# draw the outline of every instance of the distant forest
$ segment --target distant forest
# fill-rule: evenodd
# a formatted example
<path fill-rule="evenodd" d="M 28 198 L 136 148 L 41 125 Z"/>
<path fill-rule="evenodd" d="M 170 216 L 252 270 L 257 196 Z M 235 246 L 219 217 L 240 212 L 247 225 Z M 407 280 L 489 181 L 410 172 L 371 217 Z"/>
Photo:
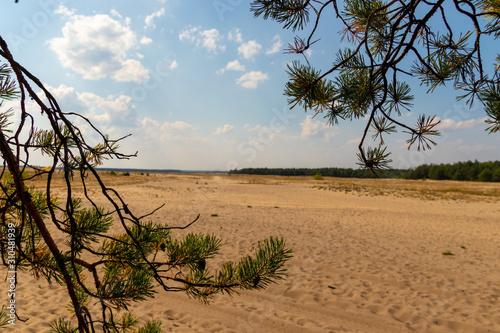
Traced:
<path fill-rule="evenodd" d="M 367 170 L 362 169 L 340 168 L 335 168 L 331 167 L 329 168 L 245 168 L 238 170 L 230 170 L 228 174 L 247 174 L 268 175 L 291 176 L 313 176 L 319 174 L 323 176 L 331 177 L 354 178 L 376 178 L 375 175 Z M 398 170 L 394 169 L 383 173 L 380 173 L 379 176 L 385 178 L 396 178 L 401 177 L 406 170 Z"/>
<path fill-rule="evenodd" d="M 379 177 L 388 178 L 419 179 L 448 180 L 471 181 L 494 182 L 500 182 L 500 161 L 481 162 L 475 161 L 460 162 L 451 164 L 438 164 L 422 165 L 408 170 L 394 169 L 380 174 Z M 230 170 L 228 174 L 249 174 L 268 175 L 291 176 L 312 176 L 320 174 L 320 176 L 350 178 L 376 178 L 376 176 L 366 170 L 361 169 L 341 168 L 244 168 L 239 170 Z"/>
<path fill-rule="evenodd" d="M 500 182 L 500 161 L 478 162 L 477 160 L 473 162 L 471 161 L 449 164 L 440 164 L 422 165 L 416 168 L 411 169 L 404 173 L 402 178 L 411 179 L 422 179 L 445 180 L 479 181 L 486 182 Z"/>

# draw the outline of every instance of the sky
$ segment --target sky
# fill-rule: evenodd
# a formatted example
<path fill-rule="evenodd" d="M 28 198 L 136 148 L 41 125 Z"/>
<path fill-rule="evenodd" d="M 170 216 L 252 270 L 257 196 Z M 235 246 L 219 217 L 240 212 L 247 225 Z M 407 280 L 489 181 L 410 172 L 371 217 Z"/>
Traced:
<path fill-rule="evenodd" d="M 103 132 L 114 138 L 128 137 L 121 142 L 121 152 L 138 156 L 127 160 L 108 159 L 103 167 L 119 168 L 203 170 L 225 170 L 249 167 L 357 167 L 357 148 L 367 120 L 343 121 L 334 126 L 328 126 L 322 116 L 306 113 L 300 107 L 290 110 L 283 92 L 287 80 L 286 65 L 294 60 L 305 61 L 302 56 L 287 54 L 283 51 L 296 35 L 307 37 L 311 28 L 295 32 L 284 30 L 278 22 L 253 17 L 248 0 L 161 0 L 141 1 L 119 0 L 58 1 L 54 0 L 20 1 L 16 4 L 13 0 L 3 2 L 0 32 L 15 58 L 43 82 L 56 98 L 63 111 L 80 113 L 89 119 Z M 415 96 L 414 107 L 403 115 L 401 121 L 413 125 L 420 114 L 435 115 L 441 119 L 438 146 L 429 151 L 408 150 L 405 141 L 410 138 L 401 131 L 386 138 L 394 168 L 411 168 L 421 164 L 444 163 L 472 160 L 500 160 L 500 135 L 486 133 L 485 114 L 479 104 L 471 108 L 456 100 L 453 88 L 438 88 L 434 94 L 426 94 L 426 88 L 414 83 L 412 87 Z M 314 67 L 326 69 L 331 64 L 338 49 L 350 46 L 336 33 L 342 28 L 333 16 L 320 25 L 317 36 L 321 38 L 307 54 L 308 60 Z M 96 137 L 84 122 L 75 122 L 92 142 Z M 42 159 L 39 164 L 50 163 Z"/>

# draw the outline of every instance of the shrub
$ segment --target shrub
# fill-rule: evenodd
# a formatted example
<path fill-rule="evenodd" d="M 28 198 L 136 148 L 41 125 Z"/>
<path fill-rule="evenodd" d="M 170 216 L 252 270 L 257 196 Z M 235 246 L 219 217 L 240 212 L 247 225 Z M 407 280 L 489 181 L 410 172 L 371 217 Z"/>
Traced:
<path fill-rule="evenodd" d="M 313 178 L 315 180 L 323 180 L 323 177 L 321 173 L 318 173 L 314 175 Z"/>

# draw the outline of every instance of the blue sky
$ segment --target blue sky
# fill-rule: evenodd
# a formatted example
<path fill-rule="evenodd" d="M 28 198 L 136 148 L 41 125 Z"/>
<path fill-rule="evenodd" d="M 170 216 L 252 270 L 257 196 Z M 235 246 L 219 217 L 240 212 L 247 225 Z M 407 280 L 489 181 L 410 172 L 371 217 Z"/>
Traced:
<path fill-rule="evenodd" d="M 282 29 L 278 23 L 253 17 L 246 0 L 167 0 L 142 2 L 126 0 L 88 1 L 22 0 L 16 5 L 13 0 L 4 4 L 0 32 L 17 60 L 39 78 L 54 94 L 63 110 L 78 112 L 89 118 L 104 132 L 115 138 L 131 134 L 121 145 L 124 153 L 138 152 L 138 158 L 106 161 L 104 167 L 201 170 L 224 170 L 247 167 L 355 167 L 357 148 L 365 124 L 365 120 L 345 121 L 336 126 L 327 126 L 321 115 L 314 117 L 298 108 L 289 111 L 283 91 L 287 79 L 286 64 L 301 57 L 285 54 L 283 50 L 296 34 L 305 36 L 308 31 L 295 33 Z M 412 112 L 403 115 L 403 121 L 413 125 L 419 114 L 437 115 L 442 121 L 438 147 L 426 152 L 407 151 L 405 142 L 408 138 L 403 132 L 392 135 L 387 140 L 395 168 L 406 168 L 425 163 L 447 163 L 476 159 L 483 161 L 500 159 L 500 135 L 487 135 L 484 111 L 478 106 L 470 109 L 462 102 L 456 102 L 453 88 L 439 88 L 434 95 L 425 95 L 425 88 L 414 85 L 415 100 Z M 338 33 L 340 26 L 333 19 L 321 24 L 318 36 L 322 38 L 307 55 L 311 65 L 326 69 L 339 47 L 347 47 L 346 42 L 341 42 Z M 87 125 L 77 123 L 91 140 L 95 139 Z"/>

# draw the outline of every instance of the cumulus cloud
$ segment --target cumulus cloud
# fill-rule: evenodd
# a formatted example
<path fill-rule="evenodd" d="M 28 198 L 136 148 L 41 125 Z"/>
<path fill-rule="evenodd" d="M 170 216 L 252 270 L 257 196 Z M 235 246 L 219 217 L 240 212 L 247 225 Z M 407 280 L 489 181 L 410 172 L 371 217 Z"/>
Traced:
<path fill-rule="evenodd" d="M 347 141 L 347 145 L 359 145 L 359 144 L 361 141 L 362 137 L 358 137 L 360 138 L 352 139 L 351 139 Z"/>
<path fill-rule="evenodd" d="M 277 53 L 280 51 L 283 45 L 279 35 L 276 35 L 273 39 L 273 45 L 266 51 L 266 55 Z"/>
<path fill-rule="evenodd" d="M 165 131 L 192 130 L 194 127 L 191 125 L 185 122 L 181 121 L 176 121 L 171 123 L 169 122 L 165 122 L 161 127 L 162 130 Z"/>
<path fill-rule="evenodd" d="M 439 129 L 449 129 L 453 130 L 462 129 L 469 129 L 474 127 L 480 124 L 484 124 L 485 119 L 487 118 L 481 118 L 477 119 L 472 119 L 460 121 L 458 121 L 451 119 L 442 119 L 440 124 L 439 125 Z"/>
<path fill-rule="evenodd" d="M 126 59 L 121 62 L 121 68 L 111 75 L 113 79 L 119 82 L 124 82 L 133 81 L 137 83 L 143 82 L 148 76 L 148 72 L 144 69 L 143 75 L 136 75 L 135 71 L 142 68 L 143 69 L 142 65 L 139 60 L 133 59 Z M 135 76 L 135 78 L 131 77 Z"/>
<path fill-rule="evenodd" d="M 239 30 L 235 28 L 229 32 L 228 35 L 228 40 L 232 41 L 233 40 L 239 43 L 242 43 L 243 41 L 242 35 Z"/>
<path fill-rule="evenodd" d="M 152 131 L 152 129 L 156 129 L 160 128 L 160 123 L 156 120 L 146 117 L 139 121 L 141 127 L 149 130 L 147 132 L 156 133 L 156 131 Z"/>
<path fill-rule="evenodd" d="M 227 124 L 226 124 L 222 127 L 217 128 L 216 132 L 214 133 L 217 135 L 225 133 L 229 133 L 234 131 L 234 126 Z"/>
<path fill-rule="evenodd" d="M 336 134 L 333 128 L 328 126 L 323 122 L 316 120 L 314 120 L 312 116 L 308 115 L 302 123 L 300 123 L 301 127 L 302 127 L 301 138 L 305 139 L 316 138 L 323 138 L 327 140 L 334 137 Z"/>
<path fill-rule="evenodd" d="M 200 136 L 197 128 L 190 124 L 183 121 L 177 121 L 160 123 L 156 120 L 147 117 L 138 121 L 138 128 L 133 137 L 139 137 L 145 146 L 154 146 L 157 151 L 158 147 L 170 141 L 182 142 L 186 143 L 201 142 L 203 143 L 207 139 Z M 168 149 L 165 146 L 163 150 Z"/>
<path fill-rule="evenodd" d="M 238 47 L 238 53 L 244 57 L 245 59 L 252 60 L 254 59 L 254 56 L 258 54 L 262 47 L 260 44 L 259 44 L 254 40 L 244 43 Z"/>
<path fill-rule="evenodd" d="M 229 61 L 226 66 L 227 67 L 218 70 L 217 73 L 220 74 L 224 73 L 226 70 L 241 71 L 245 71 L 245 66 L 241 64 L 240 64 L 238 60 L 233 60 L 235 61 Z"/>
<path fill-rule="evenodd" d="M 162 16 L 165 14 L 165 10 L 166 9 L 162 8 L 161 9 L 149 15 L 145 18 L 145 29 L 148 28 L 154 29 L 156 26 L 154 23 L 154 19 Z"/>
<path fill-rule="evenodd" d="M 259 82 L 267 80 L 269 78 L 267 74 L 263 73 L 260 71 L 252 71 L 242 75 L 241 77 L 237 79 L 237 84 L 245 88 L 256 89 Z"/>
<path fill-rule="evenodd" d="M 105 98 L 91 93 L 81 93 L 80 98 L 90 112 L 92 117 L 98 121 L 107 123 L 114 126 L 118 124 L 127 126 L 134 125 L 135 119 L 135 112 L 133 112 L 132 99 L 130 96 L 121 95 L 119 96 L 114 96 L 110 95 Z"/>
<path fill-rule="evenodd" d="M 74 87 L 70 87 L 63 84 L 57 87 L 48 87 L 61 106 L 66 111 L 72 111 L 83 115 L 91 119 L 102 121 L 112 122 L 116 124 L 122 123 L 135 117 L 134 108 L 132 104 L 132 97 L 125 95 L 110 95 L 103 97 L 93 93 L 87 92 L 78 93 Z"/>
<path fill-rule="evenodd" d="M 197 133 L 197 129 L 192 125 L 188 123 L 181 121 L 176 121 L 174 122 L 167 122 L 163 123 L 160 127 L 161 137 L 162 140 L 169 140 L 187 142 L 200 142 L 204 139 Z"/>
<path fill-rule="evenodd" d="M 178 67 L 178 62 L 175 60 L 173 60 L 169 66 L 170 69 L 172 70 Z"/>
<path fill-rule="evenodd" d="M 247 124 L 245 127 L 250 133 L 255 133 L 255 135 L 250 136 L 248 139 L 248 144 L 251 146 L 257 147 L 270 144 L 274 141 L 279 140 L 283 140 L 287 138 L 286 129 L 280 126 L 275 126 L 271 127 L 259 124 L 253 127 Z"/>
<path fill-rule="evenodd" d="M 214 28 L 215 29 L 206 30 L 199 32 L 202 37 L 202 46 L 206 48 L 207 50 L 215 53 L 218 48 L 224 51 L 226 46 L 218 45 L 218 42 L 222 39 L 219 35 L 219 31 L 218 30 Z"/>
<path fill-rule="evenodd" d="M 122 16 L 117 10 L 113 9 L 110 10 L 111 15 L 115 16 L 119 18 L 122 18 Z"/>
<path fill-rule="evenodd" d="M 182 30 L 179 34 L 179 40 L 184 41 L 182 40 L 187 40 L 193 43 L 197 40 L 196 36 L 199 31 L 200 27 L 190 27 L 192 28 Z"/>
<path fill-rule="evenodd" d="M 244 71 L 245 71 L 245 66 L 241 64 L 240 64 L 238 60 L 233 60 L 235 61 L 229 61 L 226 67 L 227 70 Z"/>
<path fill-rule="evenodd" d="M 187 40 L 196 45 L 206 48 L 210 52 L 216 53 L 218 50 L 225 51 L 225 46 L 221 44 L 222 38 L 218 30 L 217 29 L 201 30 L 200 27 L 191 27 L 193 28 L 184 29 L 179 35 L 180 41 Z"/>
<path fill-rule="evenodd" d="M 152 39 L 147 37 L 143 36 L 140 41 L 141 44 L 147 45 L 151 43 L 152 43 Z"/>
<path fill-rule="evenodd" d="M 83 79 L 96 80 L 108 77 L 121 82 L 133 82 L 140 83 L 147 79 L 149 75 L 148 70 L 144 68 L 138 60 L 129 58 L 128 52 L 134 49 L 137 45 L 137 39 L 135 33 L 129 28 L 129 20 L 122 22 L 116 20 L 108 15 L 99 14 L 92 16 L 72 15 L 62 30 L 63 36 L 51 39 L 48 43 L 50 48 L 56 53 L 63 66 L 71 69 L 85 78 Z"/>
<path fill-rule="evenodd" d="M 73 9 L 69 9 L 65 6 L 61 4 L 60 4 L 58 8 L 54 11 L 55 13 L 66 17 L 70 17 L 74 15 L 76 12 L 77 11 Z"/>
<path fill-rule="evenodd" d="M 104 97 L 90 92 L 77 92 L 75 88 L 64 85 L 60 85 L 57 87 L 46 86 L 58 101 L 58 103 L 64 112 L 72 112 L 80 114 L 90 120 L 103 133 L 109 134 L 111 138 L 116 138 L 124 136 L 137 128 L 138 124 L 137 116 L 132 97 L 125 95 L 109 95 Z M 80 118 L 71 119 L 82 133 L 88 137 L 97 140 L 101 140 L 95 131 L 90 127 L 88 123 Z"/>

